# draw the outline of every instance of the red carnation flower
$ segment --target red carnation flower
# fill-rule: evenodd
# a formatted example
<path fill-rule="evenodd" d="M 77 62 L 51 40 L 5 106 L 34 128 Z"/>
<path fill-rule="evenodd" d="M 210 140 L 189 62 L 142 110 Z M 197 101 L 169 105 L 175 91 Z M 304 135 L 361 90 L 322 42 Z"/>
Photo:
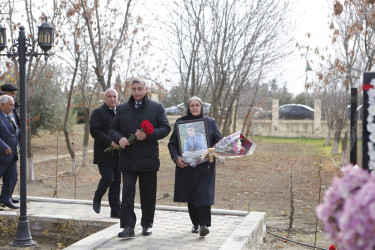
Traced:
<path fill-rule="evenodd" d="M 154 129 L 152 125 L 148 120 L 144 120 L 141 124 L 141 129 L 148 134 L 152 134 L 154 130 Z"/>

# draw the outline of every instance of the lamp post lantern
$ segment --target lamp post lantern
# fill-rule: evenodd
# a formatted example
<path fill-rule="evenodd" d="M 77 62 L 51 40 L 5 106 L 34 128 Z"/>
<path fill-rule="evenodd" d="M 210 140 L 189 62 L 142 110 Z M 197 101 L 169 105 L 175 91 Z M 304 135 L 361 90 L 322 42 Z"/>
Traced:
<path fill-rule="evenodd" d="M 6 56 L 14 60 L 18 59 L 19 65 L 19 75 L 20 109 L 20 214 L 18 222 L 18 226 L 16 236 L 14 240 L 11 244 L 12 246 L 21 247 L 31 246 L 37 244 L 32 239 L 29 227 L 29 222 L 27 216 L 27 181 L 26 177 L 27 167 L 26 157 L 27 151 L 27 137 L 26 135 L 27 131 L 26 127 L 27 123 L 26 117 L 27 113 L 26 90 L 26 62 L 34 56 L 44 55 L 46 61 L 48 57 L 47 51 L 53 47 L 53 40 L 54 30 L 52 26 L 48 23 L 46 18 L 42 25 L 38 27 L 38 44 L 45 53 L 38 53 L 34 51 L 34 47 L 29 38 L 26 38 L 25 32 L 25 28 L 22 26 L 19 27 L 19 37 L 13 41 L 13 45 L 8 49 L 6 54 L 0 54 L 0 56 Z M 0 52 L 6 47 L 6 30 L 0 23 Z"/>
<path fill-rule="evenodd" d="M 4 28 L 0 23 L 0 51 L 2 51 L 6 46 L 6 28 Z"/>
<path fill-rule="evenodd" d="M 38 44 L 41 49 L 46 52 L 46 51 L 50 50 L 53 46 L 54 38 L 54 29 L 51 24 L 47 22 L 47 17 L 44 22 L 38 27 Z"/>

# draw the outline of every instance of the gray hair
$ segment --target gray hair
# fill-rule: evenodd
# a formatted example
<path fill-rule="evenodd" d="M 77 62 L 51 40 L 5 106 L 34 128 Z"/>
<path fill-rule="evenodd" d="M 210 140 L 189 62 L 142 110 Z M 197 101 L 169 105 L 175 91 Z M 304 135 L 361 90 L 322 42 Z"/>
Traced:
<path fill-rule="evenodd" d="M 3 94 L 5 95 L 1 95 L 0 98 L 0 105 L 3 104 L 5 104 L 14 99 L 13 98 L 13 97 Z"/>
<path fill-rule="evenodd" d="M 104 97 L 105 97 L 107 93 L 111 90 L 115 91 L 118 97 L 118 93 L 114 88 L 111 88 L 107 89 L 104 93 Z"/>
<path fill-rule="evenodd" d="M 146 88 L 147 86 L 146 81 L 141 77 L 135 77 L 131 79 L 130 83 L 133 84 L 138 83 L 142 83 Z"/>
<path fill-rule="evenodd" d="M 192 103 L 191 102 L 191 101 L 196 100 L 198 100 L 202 106 L 202 101 L 199 97 L 195 96 L 191 97 L 188 101 L 188 104 Z"/>

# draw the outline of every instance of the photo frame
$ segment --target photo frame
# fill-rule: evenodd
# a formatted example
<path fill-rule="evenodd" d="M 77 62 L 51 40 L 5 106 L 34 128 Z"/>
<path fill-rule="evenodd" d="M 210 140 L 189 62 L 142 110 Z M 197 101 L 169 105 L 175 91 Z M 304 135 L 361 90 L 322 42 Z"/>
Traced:
<path fill-rule="evenodd" d="M 186 163 L 190 165 L 198 163 L 203 152 L 204 152 L 209 148 L 207 130 L 205 119 L 201 118 L 202 119 L 191 120 L 178 122 L 174 125 L 177 126 L 177 133 L 179 150 L 180 154 Z"/>

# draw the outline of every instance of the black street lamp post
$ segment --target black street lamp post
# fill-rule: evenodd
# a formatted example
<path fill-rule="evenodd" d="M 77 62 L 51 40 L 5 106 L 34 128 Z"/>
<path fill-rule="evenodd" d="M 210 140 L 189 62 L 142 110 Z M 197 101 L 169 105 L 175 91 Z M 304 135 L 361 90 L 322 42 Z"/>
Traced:
<path fill-rule="evenodd" d="M 0 54 L 0 56 L 6 56 L 14 60 L 18 59 L 19 65 L 19 77 L 20 107 L 20 183 L 20 213 L 17 231 L 15 239 L 11 244 L 12 246 L 21 247 L 31 246 L 37 244 L 32 239 L 29 227 L 29 222 L 27 216 L 27 184 L 26 176 L 27 168 L 26 156 L 27 150 L 27 138 L 26 134 L 27 132 L 26 127 L 27 123 L 26 116 L 27 112 L 26 91 L 26 62 L 34 56 L 44 55 L 46 61 L 49 55 L 47 51 L 51 49 L 53 45 L 54 35 L 54 28 L 48 23 L 46 18 L 44 22 L 38 28 L 38 44 L 45 53 L 39 53 L 35 52 L 29 38 L 26 38 L 25 32 L 25 28 L 22 26 L 19 27 L 19 37 L 13 41 L 13 45 L 8 49 L 6 54 Z M 7 47 L 6 44 L 6 30 L 0 23 L 0 51 Z"/>

